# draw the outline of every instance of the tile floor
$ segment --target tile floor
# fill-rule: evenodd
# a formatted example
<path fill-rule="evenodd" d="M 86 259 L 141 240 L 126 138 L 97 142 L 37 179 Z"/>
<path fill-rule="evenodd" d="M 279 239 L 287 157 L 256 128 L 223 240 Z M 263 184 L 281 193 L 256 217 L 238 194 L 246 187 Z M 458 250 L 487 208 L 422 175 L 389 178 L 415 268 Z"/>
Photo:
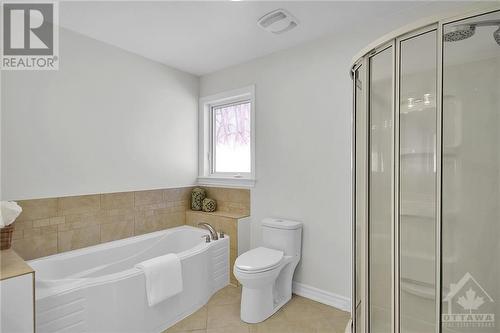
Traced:
<path fill-rule="evenodd" d="M 344 333 L 345 327 L 349 319 L 349 313 L 337 309 L 299 296 L 294 295 L 292 300 L 271 317 L 259 324 L 247 324 L 241 321 L 239 316 L 241 291 L 238 287 L 228 286 L 215 294 L 203 308 L 167 330 L 163 333 L 264 333 Z"/>

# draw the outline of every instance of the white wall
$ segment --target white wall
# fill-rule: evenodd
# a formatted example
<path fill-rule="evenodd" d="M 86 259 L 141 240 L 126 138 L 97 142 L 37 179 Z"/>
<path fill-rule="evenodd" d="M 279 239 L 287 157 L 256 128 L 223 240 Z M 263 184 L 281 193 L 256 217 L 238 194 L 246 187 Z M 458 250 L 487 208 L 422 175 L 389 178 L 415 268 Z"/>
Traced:
<path fill-rule="evenodd" d="M 2 162 L 1 164 L 2 158 L 1 159 L 2 154 L 2 147 L 3 137 L 2 132 L 3 134 L 2 127 L 2 114 L 1 109 L 2 111 L 3 100 L 1 92 L 0 94 L 0 200 L 3 200 L 2 187 L 3 189 L 2 182 L 2 176 L 1 178 L 2 170 Z M 3 71 L 0 71 L 0 92 L 3 91 L 2 86 L 3 78 L 2 80 L 3 75 Z"/>
<path fill-rule="evenodd" d="M 65 29 L 60 29 L 60 71 L 7 71 L 2 73 L 1 174 L 2 195 L 4 199 L 23 199 L 183 186 L 191 184 L 195 181 L 197 170 L 197 108 L 199 79 L 195 76 L 179 71 Z"/>
<path fill-rule="evenodd" d="M 250 62 L 201 77 L 200 95 L 204 96 L 256 83 L 256 163 L 257 183 L 251 193 L 252 215 L 252 246 L 260 243 L 260 220 L 267 216 L 282 217 L 304 221 L 303 258 L 294 280 L 341 296 L 350 297 L 350 185 L 351 81 L 349 77 L 350 57 L 356 53 L 359 44 L 354 46 L 347 43 L 340 43 L 336 40 L 324 39 L 267 56 Z"/>

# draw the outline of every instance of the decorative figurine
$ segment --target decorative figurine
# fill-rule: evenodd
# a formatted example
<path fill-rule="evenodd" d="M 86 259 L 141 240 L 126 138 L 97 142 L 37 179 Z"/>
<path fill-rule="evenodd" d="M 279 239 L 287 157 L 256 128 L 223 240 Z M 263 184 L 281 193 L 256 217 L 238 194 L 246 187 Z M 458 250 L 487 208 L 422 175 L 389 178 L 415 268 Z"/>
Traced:
<path fill-rule="evenodd" d="M 199 188 L 197 187 L 192 190 L 191 210 L 198 211 L 202 210 L 202 207 L 203 201 L 206 197 L 206 192 L 203 188 Z"/>
<path fill-rule="evenodd" d="M 214 212 L 216 209 L 217 205 L 215 199 L 205 198 L 202 203 L 202 210 L 205 212 Z"/>

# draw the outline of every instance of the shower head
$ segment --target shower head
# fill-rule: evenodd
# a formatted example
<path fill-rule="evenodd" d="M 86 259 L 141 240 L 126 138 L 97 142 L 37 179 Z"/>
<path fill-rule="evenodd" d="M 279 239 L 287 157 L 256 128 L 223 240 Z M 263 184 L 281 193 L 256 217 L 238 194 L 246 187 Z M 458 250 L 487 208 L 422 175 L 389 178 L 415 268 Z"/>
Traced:
<path fill-rule="evenodd" d="M 474 35 L 476 26 L 474 25 L 468 24 L 466 25 L 459 25 L 455 26 L 448 32 L 444 34 L 444 41 L 449 42 L 453 42 L 463 40 L 473 36 Z"/>
<path fill-rule="evenodd" d="M 484 21 L 471 24 L 464 24 L 458 25 L 451 27 L 450 31 L 444 34 L 444 42 L 453 42 L 463 40 L 473 36 L 477 27 L 492 26 L 496 26 L 499 28 L 493 32 L 493 38 L 500 47 L 500 20 L 487 20 L 489 21 Z"/>

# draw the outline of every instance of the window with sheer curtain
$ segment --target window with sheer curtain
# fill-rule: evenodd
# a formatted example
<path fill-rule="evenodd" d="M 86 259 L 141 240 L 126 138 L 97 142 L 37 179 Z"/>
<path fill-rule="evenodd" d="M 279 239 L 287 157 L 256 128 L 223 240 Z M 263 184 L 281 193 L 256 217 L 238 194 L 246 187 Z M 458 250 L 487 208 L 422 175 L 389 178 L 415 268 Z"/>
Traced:
<path fill-rule="evenodd" d="M 210 158 L 212 162 L 212 173 L 225 173 L 242 174 L 251 172 L 251 121 L 250 117 L 251 101 L 241 101 L 239 102 L 224 105 L 214 106 L 211 109 L 211 130 L 213 137 L 211 148 L 211 154 Z"/>
<path fill-rule="evenodd" d="M 252 184 L 254 177 L 254 101 L 253 86 L 202 98 L 200 102 L 200 137 L 202 141 L 200 145 L 200 174 L 198 180 L 202 183 L 213 183 L 222 184 L 227 183 L 237 185 L 247 185 Z"/>

